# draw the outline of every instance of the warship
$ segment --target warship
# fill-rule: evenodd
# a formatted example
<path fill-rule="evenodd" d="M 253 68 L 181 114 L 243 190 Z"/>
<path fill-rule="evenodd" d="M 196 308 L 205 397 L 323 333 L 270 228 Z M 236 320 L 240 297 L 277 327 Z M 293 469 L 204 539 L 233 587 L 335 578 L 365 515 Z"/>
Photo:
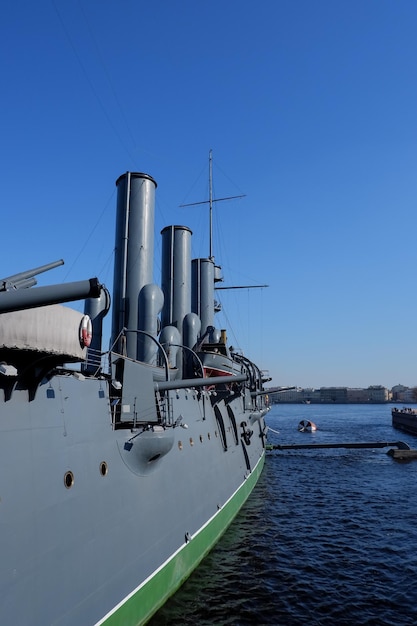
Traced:
<path fill-rule="evenodd" d="M 189 576 L 227 528 L 255 486 L 264 465 L 267 429 L 264 419 L 268 409 L 265 375 L 249 358 L 229 346 L 225 330 L 216 328 L 216 284 L 223 276 L 211 253 L 207 258 L 191 259 L 191 230 L 185 226 L 166 226 L 162 231 L 161 285 L 153 283 L 155 180 L 146 173 L 126 172 L 117 179 L 113 296 L 96 277 L 70 283 L 37 286 L 37 276 L 62 264 L 62 259 L 0 280 L 0 590 L 0 623 L 21 626 L 135 625 L 146 623 Z M 111 330 L 105 338 L 105 315 L 111 315 Z"/>

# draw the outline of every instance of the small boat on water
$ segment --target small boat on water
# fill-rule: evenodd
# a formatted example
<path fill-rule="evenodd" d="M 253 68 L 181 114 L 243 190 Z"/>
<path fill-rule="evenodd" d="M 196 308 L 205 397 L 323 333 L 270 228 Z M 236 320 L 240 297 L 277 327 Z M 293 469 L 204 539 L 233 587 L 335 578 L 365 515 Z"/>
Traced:
<path fill-rule="evenodd" d="M 391 412 L 392 416 L 392 425 L 393 427 L 408 433 L 415 435 L 417 435 L 417 410 L 410 408 L 404 407 L 401 409 L 393 408 Z"/>
<path fill-rule="evenodd" d="M 315 432 L 317 429 L 317 427 L 314 422 L 313 422 L 309 420 L 301 420 L 298 425 L 298 430 L 301 432 Z"/>

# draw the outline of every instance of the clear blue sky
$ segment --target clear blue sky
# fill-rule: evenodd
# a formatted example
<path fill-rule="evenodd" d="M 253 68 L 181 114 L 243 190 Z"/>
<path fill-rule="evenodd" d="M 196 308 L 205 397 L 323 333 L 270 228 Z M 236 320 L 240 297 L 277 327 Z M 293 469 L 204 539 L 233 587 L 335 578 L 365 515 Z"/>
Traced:
<path fill-rule="evenodd" d="M 214 252 L 228 285 L 268 284 L 268 289 L 220 292 L 224 310 L 216 325 L 229 327 L 229 340 L 273 376 L 273 385 L 328 386 L 417 385 L 416 205 L 417 199 L 417 2 L 410 0 L 217 0 L 152 0 L 49 0 L 12 2 L 5 0 L 0 27 L 2 96 L 0 100 L 1 138 L 1 277 L 63 257 L 66 265 L 40 277 L 39 284 L 78 280 L 96 275 L 111 288 L 116 177 L 127 170 L 147 172 L 158 181 L 156 234 L 167 224 L 185 224 L 193 228 L 193 256 L 208 255 L 207 237 L 201 234 L 208 220 L 205 208 L 179 208 L 180 204 L 207 198 L 208 152 L 213 148 L 215 197 L 246 193 L 246 198 L 216 205 Z"/>

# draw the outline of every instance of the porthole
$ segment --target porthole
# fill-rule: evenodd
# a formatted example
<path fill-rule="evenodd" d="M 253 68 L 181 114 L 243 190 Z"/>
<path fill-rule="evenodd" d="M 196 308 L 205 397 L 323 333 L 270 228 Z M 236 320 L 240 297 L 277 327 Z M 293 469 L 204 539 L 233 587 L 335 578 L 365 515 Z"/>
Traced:
<path fill-rule="evenodd" d="M 201 444 L 203 441 L 203 437 L 201 434 L 199 437 Z"/>
<path fill-rule="evenodd" d="M 107 475 L 108 471 L 108 467 L 106 462 L 104 461 L 100 463 L 100 473 L 103 477 Z"/>
<path fill-rule="evenodd" d="M 191 446 L 195 445 L 194 444 L 193 438 L 189 438 L 191 439 L 189 441 Z"/>
<path fill-rule="evenodd" d="M 217 439 L 218 435 L 218 433 L 216 430 L 215 432 L 215 436 Z"/>
<path fill-rule="evenodd" d="M 183 446 L 182 442 L 180 441 L 178 441 L 178 446 L 179 450 L 182 450 Z"/>
<path fill-rule="evenodd" d="M 64 483 L 66 488 L 69 489 L 73 486 L 74 482 L 74 476 L 72 472 L 71 471 L 67 471 L 64 476 Z"/>
<path fill-rule="evenodd" d="M 209 432 L 208 434 L 208 440 L 212 439 L 211 438 L 211 436 Z"/>

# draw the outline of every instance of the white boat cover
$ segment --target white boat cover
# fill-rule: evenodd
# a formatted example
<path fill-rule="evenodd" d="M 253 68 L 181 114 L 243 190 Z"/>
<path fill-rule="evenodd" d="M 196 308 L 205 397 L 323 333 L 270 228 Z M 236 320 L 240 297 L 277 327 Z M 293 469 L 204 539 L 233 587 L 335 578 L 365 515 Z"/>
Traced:
<path fill-rule="evenodd" d="M 73 309 L 57 304 L 9 313 L 0 313 L 0 348 L 27 350 L 73 357 L 83 360 L 86 358 L 86 349 L 81 347 L 80 340 L 80 327 L 83 314 Z"/>

